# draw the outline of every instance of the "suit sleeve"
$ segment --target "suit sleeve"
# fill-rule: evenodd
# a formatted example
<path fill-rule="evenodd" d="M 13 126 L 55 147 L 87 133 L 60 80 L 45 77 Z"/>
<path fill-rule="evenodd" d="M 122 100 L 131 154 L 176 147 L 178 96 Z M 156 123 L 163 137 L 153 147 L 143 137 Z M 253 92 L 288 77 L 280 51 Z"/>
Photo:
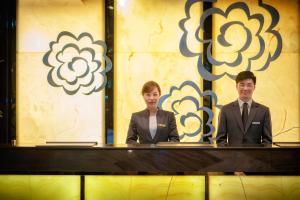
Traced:
<path fill-rule="evenodd" d="M 180 142 L 180 141 L 177 129 L 176 121 L 174 113 L 172 113 L 170 114 L 169 125 L 169 130 L 170 128 L 168 136 L 169 137 L 169 141 L 174 142 Z"/>
<path fill-rule="evenodd" d="M 266 113 L 267 114 L 265 114 L 263 127 L 262 142 L 264 144 L 271 144 L 272 142 L 272 125 L 270 111 L 268 107 Z"/>
<path fill-rule="evenodd" d="M 227 142 L 227 129 L 226 124 L 227 124 L 226 120 L 226 116 L 224 111 L 223 108 L 222 108 L 218 118 L 218 127 L 216 139 L 216 143 L 219 144 L 226 144 Z"/>
<path fill-rule="evenodd" d="M 134 115 L 132 115 L 131 118 L 128 130 L 126 142 L 128 144 L 136 144 L 137 142 L 138 137 L 137 135 L 137 131 L 136 124 L 134 119 Z"/>

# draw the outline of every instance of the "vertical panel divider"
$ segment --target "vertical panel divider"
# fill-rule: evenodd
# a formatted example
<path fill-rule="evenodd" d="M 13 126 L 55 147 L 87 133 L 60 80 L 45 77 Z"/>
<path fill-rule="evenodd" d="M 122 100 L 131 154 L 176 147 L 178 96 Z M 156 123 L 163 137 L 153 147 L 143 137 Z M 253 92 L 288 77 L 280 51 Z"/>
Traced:
<path fill-rule="evenodd" d="M 212 17 L 210 14 L 205 21 L 204 26 L 204 34 L 203 36 L 204 40 L 212 39 L 212 25 L 213 25 L 212 21 Z M 207 50 L 209 43 L 204 43 L 203 46 L 203 64 L 206 70 L 210 72 L 212 72 L 212 64 L 208 61 L 207 56 Z M 210 132 L 210 127 L 206 125 L 207 120 L 208 122 L 209 117 L 207 113 L 203 111 L 203 133 L 204 135 Z M 212 100 L 210 96 L 204 96 L 203 99 L 203 107 L 206 107 L 212 109 Z M 212 82 L 203 79 L 203 91 L 210 90 L 212 90 Z M 203 2 L 203 12 L 213 7 L 213 3 L 211 2 Z M 202 142 L 206 142 L 210 141 L 209 138 L 213 136 L 207 136 L 205 137 L 204 137 Z"/>
<path fill-rule="evenodd" d="M 80 200 L 84 200 L 85 198 L 85 175 L 80 175 Z"/>
<path fill-rule="evenodd" d="M 11 144 L 11 141 L 16 139 L 16 100 L 16 86 L 15 88 L 16 76 L 16 0 L 6 0 L 1 4 L 0 13 L 0 38 L 1 42 L 0 53 L 0 143 L 5 144 Z"/>
<path fill-rule="evenodd" d="M 114 0 L 105 0 L 105 41 L 107 45 L 107 56 L 111 59 L 112 63 L 112 70 L 108 73 L 107 74 L 107 84 L 105 88 L 105 143 L 108 144 L 112 144 L 113 142 L 114 130 L 113 123 L 113 119 L 114 107 L 113 109 L 114 101 L 114 8 Z"/>

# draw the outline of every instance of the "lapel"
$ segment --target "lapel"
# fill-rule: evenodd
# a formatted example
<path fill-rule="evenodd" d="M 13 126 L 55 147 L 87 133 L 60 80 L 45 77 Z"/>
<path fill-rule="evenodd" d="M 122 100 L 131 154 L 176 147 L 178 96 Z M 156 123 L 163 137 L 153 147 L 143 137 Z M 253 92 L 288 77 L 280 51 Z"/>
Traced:
<path fill-rule="evenodd" d="M 237 99 L 233 104 L 233 109 L 234 115 L 238 124 L 238 125 L 242 131 L 244 134 L 245 132 L 243 126 L 243 124 L 241 114 L 239 105 Z"/>
<path fill-rule="evenodd" d="M 145 109 L 142 114 L 144 119 L 143 121 L 144 123 L 142 127 L 145 127 L 146 133 L 145 133 L 148 139 L 151 140 L 152 140 L 151 134 L 149 128 L 149 116 L 150 114 L 148 109 Z"/>
<path fill-rule="evenodd" d="M 158 126 L 158 124 L 161 124 L 161 116 L 160 118 L 162 111 L 162 110 L 158 108 L 157 114 L 156 115 L 157 123 L 157 128 L 156 133 L 153 139 L 155 141 L 156 141 L 158 136 L 159 136 L 160 126 Z"/>
<path fill-rule="evenodd" d="M 252 101 L 250 112 L 247 120 L 245 132 L 247 132 L 248 128 L 250 127 L 251 123 L 252 122 L 254 118 L 258 108 L 258 104 L 256 102 Z"/>

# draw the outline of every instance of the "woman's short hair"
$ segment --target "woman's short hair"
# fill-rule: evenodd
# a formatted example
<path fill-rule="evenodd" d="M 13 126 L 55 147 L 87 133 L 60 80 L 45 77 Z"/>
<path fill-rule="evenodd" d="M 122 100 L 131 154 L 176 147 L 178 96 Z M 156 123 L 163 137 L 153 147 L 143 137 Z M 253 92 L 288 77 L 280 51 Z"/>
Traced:
<path fill-rule="evenodd" d="M 159 93 L 160 96 L 161 94 L 161 90 L 159 84 L 154 81 L 149 81 L 144 84 L 141 92 L 143 96 L 145 93 L 148 93 L 152 91 L 155 87 L 158 89 Z"/>

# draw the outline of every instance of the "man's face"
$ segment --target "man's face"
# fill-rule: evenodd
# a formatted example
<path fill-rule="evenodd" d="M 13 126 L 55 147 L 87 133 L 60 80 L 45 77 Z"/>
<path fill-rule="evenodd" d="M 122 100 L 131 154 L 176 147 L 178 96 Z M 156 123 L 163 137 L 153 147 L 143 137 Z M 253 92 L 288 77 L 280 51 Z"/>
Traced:
<path fill-rule="evenodd" d="M 246 79 L 244 80 L 243 80 L 237 83 L 236 87 L 239 95 L 239 98 L 243 101 L 249 101 L 252 97 L 252 95 L 255 89 L 255 85 L 252 79 Z"/>

